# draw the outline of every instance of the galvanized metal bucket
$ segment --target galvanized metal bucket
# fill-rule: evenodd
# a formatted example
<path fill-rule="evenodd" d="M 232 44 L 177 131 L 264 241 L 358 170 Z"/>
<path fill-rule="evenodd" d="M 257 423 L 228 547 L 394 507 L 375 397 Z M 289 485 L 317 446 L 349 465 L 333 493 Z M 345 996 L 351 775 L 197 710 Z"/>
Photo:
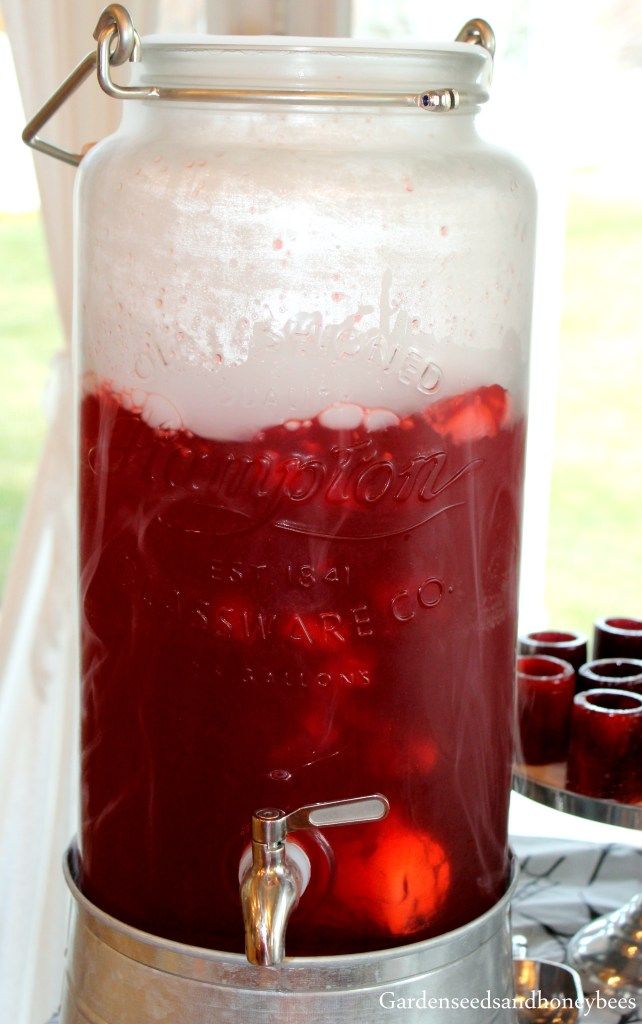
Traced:
<path fill-rule="evenodd" d="M 288 959 L 276 967 L 254 967 L 241 955 L 188 946 L 144 933 L 112 918 L 90 903 L 78 888 L 78 854 L 72 846 L 65 859 L 65 875 L 75 903 L 72 921 L 60 1024 L 260 1024 L 369 1024 L 429 1021 L 433 1024 L 513 1024 L 513 977 L 509 920 L 511 889 L 483 916 L 452 932 L 412 945 L 362 954 Z"/>

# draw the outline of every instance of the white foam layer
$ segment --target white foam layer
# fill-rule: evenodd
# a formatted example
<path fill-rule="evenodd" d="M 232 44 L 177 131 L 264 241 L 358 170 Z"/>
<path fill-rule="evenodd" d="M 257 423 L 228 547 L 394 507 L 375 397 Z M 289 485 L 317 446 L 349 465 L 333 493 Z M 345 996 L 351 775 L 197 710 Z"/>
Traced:
<path fill-rule="evenodd" d="M 89 160 L 80 194 L 81 236 L 78 334 L 83 350 L 83 368 L 93 383 L 104 383 L 138 408 L 152 427 L 185 428 L 205 437 L 244 438 L 272 425 L 322 416 L 343 422 L 367 409 L 374 422 L 415 413 L 433 401 L 489 383 L 507 387 L 519 411 L 530 311 L 531 197 L 512 164 L 492 161 L 471 147 L 460 152 L 452 138 L 444 156 L 385 145 L 385 125 L 342 115 L 333 137 L 345 150 L 336 155 L 321 146 L 308 115 L 266 115 L 192 114 L 194 131 L 186 132 L 184 119 L 174 146 L 155 133 L 108 141 Z"/>
<path fill-rule="evenodd" d="M 130 407 L 136 407 L 150 426 L 168 429 L 188 429 L 204 437 L 249 437 L 263 428 L 283 423 L 291 430 L 318 416 L 322 425 L 332 429 L 353 429 L 363 424 L 370 431 L 397 424 L 402 416 L 420 411 L 435 400 L 488 384 L 498 383 L 511 388 L 505 353 L 469 351 L 452 343 L 440 345 L 435 339 L 416 330 L 408 337 L 404 330 L 385 338 L 364 326 L 363 334 L 355 334 L 347 327 L 343 337 L 321 340 L 313 326 L 321 319 L 313 314 L 304 314 L 277 340 L 264 327 L 256 330 L 245 356 L 208 367 L 188 360 L 174 368 L 175 352 L 164 352 L 163 341 L 145 344 L 143 354 L 120 353 L 133 359 L 133 372 L 127 370 L 125 360 L 119 365 L 112 351 L 102 350 L 103 357 L 92 360 L 91 387 L 107 385 Z"/>

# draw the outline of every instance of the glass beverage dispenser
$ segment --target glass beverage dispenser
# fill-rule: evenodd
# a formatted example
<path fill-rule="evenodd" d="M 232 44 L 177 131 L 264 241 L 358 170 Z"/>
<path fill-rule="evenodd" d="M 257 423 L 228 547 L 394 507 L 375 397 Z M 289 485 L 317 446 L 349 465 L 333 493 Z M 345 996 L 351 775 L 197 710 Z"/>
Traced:
<path fill-rule="evenodd" d="M 457 43 L 412 49 L 339 40 L 245 39 L 135 39 L 114 7 L 99 27 L 98 71 L 104 88 L 125 100 L 121 128 L 83 157 L 77 192 L 76 352 L 78 360 L 82 689 L 82 804 L 79 884 L 85 897 L 112 917 L 163 939 L 240 954 L 248 944 L 248 892 L 263 851 L 279 847 L 293 882 L 285 946 L 289 956 L 336 955 L 402 947 L 465 926 L 497 904 L 508 886 L 507 814 L 510 782 L 517 589 L 534 230 L 534 189 L 522 165 L 478 137 L 474 116 L 488 95 L 493 39 L 484 22 L 471 22 Z M 283 815 L 316 803 L 339 806 L 285 821 L 304 826 L 285 838 Z M 111 62 L 136 57 L 128 89 L 113 84 Z"/>

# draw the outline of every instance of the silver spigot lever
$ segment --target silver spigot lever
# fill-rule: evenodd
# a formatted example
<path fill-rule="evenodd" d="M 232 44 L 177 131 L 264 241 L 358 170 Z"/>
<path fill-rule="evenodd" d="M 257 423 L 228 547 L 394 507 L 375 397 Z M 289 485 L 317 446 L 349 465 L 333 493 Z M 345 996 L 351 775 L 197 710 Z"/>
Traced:
<path fill-rule="evenodd" d="M 304 806 L 288 814 L 278 809 L 268 808 L 257 811 L 252 818 L 252 834 L 251 861 L 242 871 L 240 890 L 244 918 L 246 956 L 251 963 L 264 966 L 272 966 L 281 962 L 285 955 L 285 935 L 290 914 L 296 906 L 309 878 L 309 862 L 301 849 L 297 847 L 298 856 L 287 849 L 286 838 L 288 834 L 297 830 L 347 824 L 356 824 L 382 820 L 389 813 L 389 803 L 383 795 L 377 794 L 344 800 Z"/>
<path fill-rule="evenodd" d="M 320 803 L 305 806 L 287 815 L 285 819 L 287 832 L 309 828 L 321 828 L 334 825 L 349 824 L 381 820 L 386 817 L 389 811 L 389 804 L 386 798 L 381 795 L 377 794 L 372 796 L 367 796 L 328 803 Z"/>

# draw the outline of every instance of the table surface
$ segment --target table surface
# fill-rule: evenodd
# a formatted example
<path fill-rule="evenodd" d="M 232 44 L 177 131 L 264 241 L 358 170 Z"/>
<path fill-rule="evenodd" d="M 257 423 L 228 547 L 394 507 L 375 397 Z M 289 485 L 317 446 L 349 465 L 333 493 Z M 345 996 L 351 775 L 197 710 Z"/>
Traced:
<path fill-rule="evenodd" d="M 580 928 L 594 919 L 619 908 L 642 889 L 642 849 L 617 844 L 599 845 L 554 839 L 513 838 L 514 848 L 520 862 L 520 876 L 515 897 L 512 904 L 513 933 L 526 935 L 529 957 L 564 962 L 569 941 Z M 588 1024 L 631 1024 L 642 1021 L 642 1001 L 636 1010 L 619 1013 L 592 1008 L 587 1018 Z"/>

